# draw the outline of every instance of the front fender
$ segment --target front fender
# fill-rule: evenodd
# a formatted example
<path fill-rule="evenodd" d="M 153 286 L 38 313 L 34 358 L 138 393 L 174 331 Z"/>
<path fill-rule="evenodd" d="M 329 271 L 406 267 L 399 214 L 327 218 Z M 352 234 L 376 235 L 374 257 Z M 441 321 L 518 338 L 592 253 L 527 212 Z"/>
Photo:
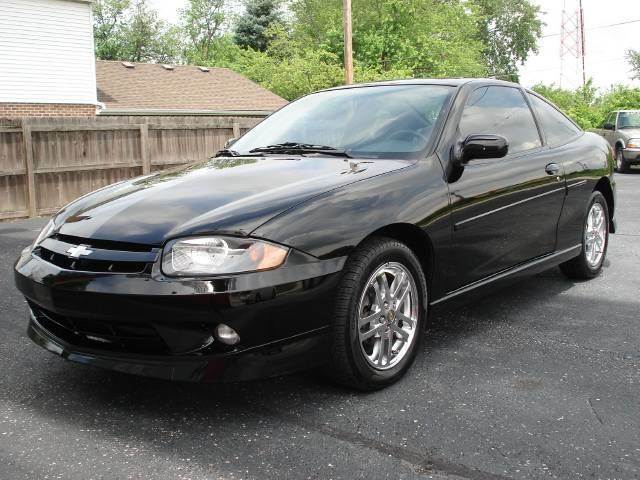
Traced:
<path fill-rule="evenodd" d="M 347 255 L 366 237 L 383 227 L 398 223 L 408 223 L 422 228 L 429 237 L 435 249 L 440 245 L 447 245 L 450 235 L 448 190 L 443 177 L 443 170 L 436 156 L 432 156 L 408 167 L 336 189 L 309 200 L 273 218 L 252 232 L 252 236 L 267 238 L 303 251 L 322 259 Z"/>
<path fill-rule="evenodd" d="M 623 149 L 625 149 L 628 138 L 624 135 L 621 135 L 617 137 L 617 138 L 613 143 L 614 147 L 619 144 L 620 144 Z"/>

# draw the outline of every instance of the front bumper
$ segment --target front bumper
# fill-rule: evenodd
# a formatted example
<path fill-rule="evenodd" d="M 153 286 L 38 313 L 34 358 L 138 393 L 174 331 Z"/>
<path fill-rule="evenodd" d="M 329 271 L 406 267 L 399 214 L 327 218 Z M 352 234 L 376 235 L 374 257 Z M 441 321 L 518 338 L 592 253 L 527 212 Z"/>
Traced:
<path fill-rule="evenodd" d="M 625 148 L 627 149 L 623 149 L 623 157 L 625 160 L 627 164 L 640 164 L 640 149 L 636 148 L 631 149 L 629 148 Z"/>
<path fill-rule="evenodd" d="M 271 271 L 205 280 L 173 280 L 148 273 L 136 274 L 109 274 L 64 270 L 25 250 L 15 265 L 15 283 L 30 304 L 29 336 L 38 345 L 68 360 L 134 374 L 174 380 L 203 381 L 240 381 L 283 374 L 316 366 L 326 361 L 327 335 L 333 300 L 344 258 L 321 261 L 294 251 L 281 268 Z M 230 348 L 211 338 L 215 328 L 221 322 L 237 330 L 241 339 L 238 345 Z"/>

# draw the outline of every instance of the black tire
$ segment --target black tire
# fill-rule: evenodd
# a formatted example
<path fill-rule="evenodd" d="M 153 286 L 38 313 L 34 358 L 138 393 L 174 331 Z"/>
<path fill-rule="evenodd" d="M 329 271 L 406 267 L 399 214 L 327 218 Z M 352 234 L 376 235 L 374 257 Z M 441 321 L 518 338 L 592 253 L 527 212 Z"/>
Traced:
<path fill-rule="evenodd" d="M 624 158 L 623 152 L 621 148 L 617 148 L 616 151 L 616 171 L 620 173 L 629 173 L 630 168 L 628 164 Z"/>
<path fill-rule="evenodd" d="M 582 248 L 580 254 L 576 257 L 560 265 L 561 270 L 569 279 L 584 280 L 593 278 L 599 275 L 605 260 L 609 242 L 609 228 L 610 222 L 608 205 L 604 196 L 598 191 L 594 191 L 591 196 L 586 209 L 584 217 L 582 235 Z M 597 265 L 593 266 L 587 261 L 585 231 L 587 227 L 587 217 L 594 203 L 598 203 L 603 207 L 605 218 L 605 238 L 603 254 Z"/>
<path fill-rule="evenodd" d="M 332 324 L 330 357 L 327 367 L 327 373 L 335 381 L 345 386 L 365 391 L 377 390 L 393 383 L 400 379 L 410 367 L 414 360 L 422 339 L 426 322 L 427 286 L 424 273 L 417 257 L 405 244 L 393 239 L 382 237 L 377 237 L 369 240 L 350 256 L 344 268 L 336 299 L 335 310 Z M 391 262 L 400 263 L 413 277 L 419 299 L 418 308 L 418 318 L 411 343 L 403 357 L 393 366 L 387 370 L 377 370 L 367 361 L 360 345 L 358 321 L 359 315 L 359 302 L 371 276 L 382 266 Z"/>

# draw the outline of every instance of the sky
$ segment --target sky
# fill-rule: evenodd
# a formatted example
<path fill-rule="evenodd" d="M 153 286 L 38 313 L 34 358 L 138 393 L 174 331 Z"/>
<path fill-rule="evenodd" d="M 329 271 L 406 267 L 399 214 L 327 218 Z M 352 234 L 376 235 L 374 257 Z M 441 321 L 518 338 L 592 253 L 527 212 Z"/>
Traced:
<path fill-rule="evenodd" d="M 640 49 L 640 0 L 583 0 L 586 39 L 585 60 L 587 77 L 593 77 L 595 86 L 604 90 L 617 83 L 640 86 L 640 81 L 632 81 L 629 64 L 625 57 L 625 51 L 631 48 Z M 565 56 L 564 65 L 561 70 L 561 29 L 563 8 L 567 13 L 576 12 L 578 7 L 578 0 L 532 0 L 541 8 L 544 24 L 543 37 L 539 42 L 539 53 L 531 56 L 524 66 L 520 67 L 520 82 L 528 88 L 538 83 L 553 84 L 567 88 L 577 88 L 583 80 L 578 60 L 569 54 Z M 153 5 L 166 20 L 174 22 L 177 18 L 177 9 L 185 5 L 187 0 L 150 0 Z M 634 22 L 615 26 L 610 25 L 622 22 Z"/>
<path fill-rule="evenodd" d="M 161 16 L 166 20 L 173 22 L 177 21 L 177 12 L 178 8 L 182 8 L 186 5 L 187 1 L 185 0 L 150 0 L 150 4 L 159 11 Z"/>
<path fill-rule="evenodd" d="M 625 51 L 631 48 L 640 49 L 640 0 L 583 0 L 586 44 L 585 49 L 585 61 L 587 78 L 592 77 L 596 86 L 605 89 L 614 84 L 622 83 L 640 86 L 640 82 L 631 80 L 630 66 L 625 57 Z M 574 88 L 582 84 L 582 75 L 576 58 L 569 55 L 565 56 L 562 80 L 561 76 L 560 37 L 563 7 L 568 14 L 577 10 L 579 0 L 535 0 L 544 13 L 542 18 L 545 23 L 543 37 L 539 42 L 539 53 L 531 57 L 520 70 L 520 81 L 527 87 L 543 82 L 548 84 L 553 83 L 568 88 Z M 617 23 L 634 21 L 623 25 L 609 26 Z"/>

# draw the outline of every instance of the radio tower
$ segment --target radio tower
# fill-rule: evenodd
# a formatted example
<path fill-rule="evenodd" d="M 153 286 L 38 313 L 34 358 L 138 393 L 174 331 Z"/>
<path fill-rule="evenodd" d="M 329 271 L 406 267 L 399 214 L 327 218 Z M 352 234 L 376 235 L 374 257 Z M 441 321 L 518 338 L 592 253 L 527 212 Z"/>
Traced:
<path fill-rule="evenodd" d="M 562 89 L 562 83 L 565 76 L 565 66 L 568 58 L 576 60 L 576 71 L 581 69 L 583 86 L 586 85 L 585 52 L 585 43 L 584 12 L 582 6 L 582 0 L 578 0 L 573 10 L 567 11 L 566 5 L 567 0 L 563 0 L 561 31 L 560 62 L 561 60 L 560 86 Z M 576 0 L 569 0 L 573 3 Z"/>

